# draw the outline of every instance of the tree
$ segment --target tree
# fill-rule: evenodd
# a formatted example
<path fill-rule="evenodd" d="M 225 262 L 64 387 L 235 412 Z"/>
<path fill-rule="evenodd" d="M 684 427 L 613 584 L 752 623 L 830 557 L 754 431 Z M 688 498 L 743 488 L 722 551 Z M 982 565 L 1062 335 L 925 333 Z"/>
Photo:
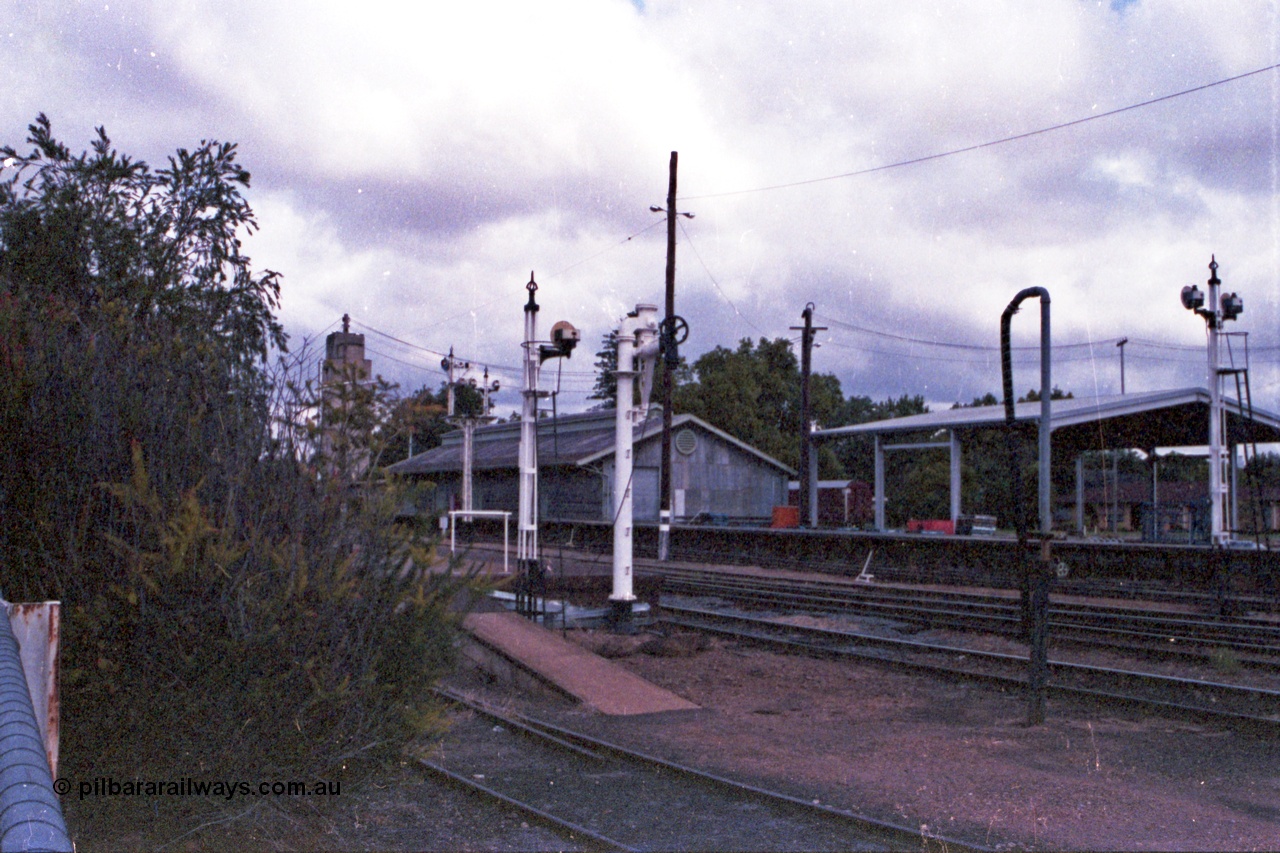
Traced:
<path fill-rule="evenodd" d="M 1074 397 L 1073 392 L 1064 392 L 1055 385 L 1051 390 L 1050 395 L 1050 400 L 1073 399 Z M 1030 389 L 1026 395 L 1018 399 L 1016 402 L 1036 402 L 1040 401 L 1040 393 L 1038 389 Z"/>
<path fill-rule="evenodd" d="M 616 408 L 617 388 L 616 374 L 617 366 L 617 333 L 615 329 L 602 337 L 601 349 L 596 352 L 597 360 L 594 365 L 597 371 L 596 381 L 592 392 L 587 399 L 602 401 L 592 408 L 599 410 L 610 410 Z M 651 392 L 651 403 L 660 404 L 665 362 L 659 354 L 654 367 Z M 691 381 L 690 372 L 684 356 L 680 356 L 674 376 L 674 387 L 678 387 Z M 640 389 L 637 383 L 634 389 L 634 401 L 637 406 L 640 401 Z"/>
<path fill-rule="evenodd" d="M 602 336 L 601 347 L 596 353 L 595 367 L 597 372 L 596 380 L 592 392 L 587 399 L 602 401 L 594 409 L 612 409 L 616 407 L 617 387 L 616 375 L 617 365 L 617 332 L 615 328 Z"/>
<path fill-rule="evenodd" d="M 801 380 L 798 362 L 788 339 L 779 338 L 772 341 L 762 338 L 757 343 L 742 338 L 736 350 L 717 347 L 698 358 L 692 366 L 693 380 L 678 385 L 674 399 L 676 412 L 692 414 L 724 430 L 738 439 L 793 467 L 799 464 L 801 405 Z M 838 425 L 844 403 L 838 379 L 832 375 L 811 374 L 811 411 L 815 422 Z M 839 466 L 833 455 L 825 453 L 820 456 L 820 470 Z"/>
<path fill-rule="evenodd" d="M 152 467 L 156 487 L 170 497 L 199 482 L 207 493 L 230 487 L 220 476 L 228 467 L 209 463 L 259 455 L 268 396 L 263 368 L 270 347 L 284 348 L 285 338 L 272 313 L 279 300 L 279 277 L 272 272 L 255 273 L 241 249 L 240 234 L 253 232 L 257 223 L 241 192 L 250 176 L 236 161 L 235 145 L 206 141 L 193 152 L 181 150 L 159 172 L 116 152 L 101 127 L 90 152 L 74 155 L 52 136 L 49 120 L 41 114 L 30 128 L 30 153 L 0 147 L 9 170 L 0 186 L 0 326 L 5 340 L 4 379 L 0 393 L 7 464 L 0 476 L 0 559 L 27 567 L 20 586 L 11 579 L 5 593 L 33 595 L 94 564 L 103 543 L 89 534 L 93 518 L 109 501 L 97 484 L 129 479 L 133 445 L 140 444 Z"/>
<path fill-rule="evenodd" d="M 209 142 L 177 154 L 159 172 L 116 152 L 101 128 L 89 152 L 72 156 L 41 115 L 30 128 L 30 153 L 0 148 L 8 170 L 0 184 L 0 454 L 0 548 L 6 597 L 17 600 L 63 599 L 62 712 L 76 723 L 63 729 L 63 755 L 71 775 L 329 773 L 360 756 L 391 753 L 432 719 L 421 698 L 449 660 L 453 619 L 447 609 L 458 581 L 426 577 L 427 544 L 417 532 L 390 524 L 398 492 L 375 489 L 377 465 L 320 477 L 313 463 L 315 397 L 304 393 L 302 355 L 284 353 L 284 335 L 274 316 L 281 282 L 275 272 L 255 272 L 239 241 L 256 223 L 242 192 L 250 183 L 232 144 Z M 387 387 L 377 386 L 343 400 L 351 460 L 364 460 L 388 423 Z"/>
<path fill-rule="evenodd" d="M 397 403 L 387 427 L 389 433 L 383 455 L 386 465 L 409 458 L 411 443 L 413 456 L 441 445 L 444 434 L 460 428 L 447 418 L 448 383 L 442 382 L 435 393 L 425 386 Z M 480 417 L 485 403 L 481 391 L 463 383 L 455 387 L 455 413 L 457 417 Z"/>

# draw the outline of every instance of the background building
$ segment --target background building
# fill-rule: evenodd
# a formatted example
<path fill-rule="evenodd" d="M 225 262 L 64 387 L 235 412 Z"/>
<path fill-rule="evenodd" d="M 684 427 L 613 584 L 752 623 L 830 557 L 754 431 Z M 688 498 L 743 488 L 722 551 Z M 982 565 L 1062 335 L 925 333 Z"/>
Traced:
<path fill-rule="evenodd" d="M 678 415 L 673 418 L 672 503 L 674 520 L 710 519 L 770 521 L 773 507 L 787 503 L 787 484 L 795 471 L 692 415 Z M 615 430 L 615 412 L 601 411 L 538 420 L 539 517 L 548 520 L 612 521 L 613 505 L 612 485 Z M 475 431 L 473 467 L 473 509 L 518 511 L 518 458 L 520 423 L 512 422 L 481 427 Z M 390 473 L 431 481 L 435 486 L 423 510 L 437 513 L 458 507 L 460 501 L 462 462 L 461 432 L 448 433 L 439 447 L 390 466 Z M 656 523 L 658 516 L 662 418 L 656 413 L 635 429 L 633 495 L 635 521 Z"/>

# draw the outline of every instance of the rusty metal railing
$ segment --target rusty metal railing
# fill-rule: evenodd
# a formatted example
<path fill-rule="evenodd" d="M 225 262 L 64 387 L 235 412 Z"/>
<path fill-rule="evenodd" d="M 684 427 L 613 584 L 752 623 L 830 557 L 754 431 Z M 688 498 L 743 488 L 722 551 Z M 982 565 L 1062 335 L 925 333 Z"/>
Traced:
<path fill-rule="evenodd" d="M 9 605 L 0 599 L 0 691 L 0 853 L 11 851 L 73 850 L 53 781 L 49 761 L 22 664 L 20 649 L 9 620 Z"/>

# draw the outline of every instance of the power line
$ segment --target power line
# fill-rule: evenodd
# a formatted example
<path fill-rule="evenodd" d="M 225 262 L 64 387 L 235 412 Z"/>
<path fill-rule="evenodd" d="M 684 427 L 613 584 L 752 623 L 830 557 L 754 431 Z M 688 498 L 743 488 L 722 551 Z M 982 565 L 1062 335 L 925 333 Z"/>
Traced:
<path fill-rule="evenodd" d="M 597 253 L 567 266 L 558 271 L 551 274 L 545 278 L 553 279 L 576 267 L 588 262 L 617 249 L 635 238 L 663 223 L 663 220 L 656 220 L 647 226 Z"/>
<path fill-rule="evenodd" d="M 969 365 L 998 366 L 998 354 L 993 352 L 985 356 L 967 358 L 955 355 L 934 355 L 898 350 L 887 350 L 865 345 L 855 344 L 829 338 L 820 345 L 891 357 L 900 360 L 940 362 Z M 1090 361 L 1098 361 L 1099 357 L 1090 352 L 1079 352 L 1069 355 L 1055 355 L 1054 364 Z M 1038 358 L 1034 355 L 1039 352 L 1039 347 L 1019 347 L 1014 350 L 1021 350 L 1016 360 L 1016 364 L 1031 364 L 1038 363 Z M 1131 353 L 1127 357 L 1166 361 L 1171 359 L 1166 356 L 1137 356 Z"/>
<path fill-rule="evenodd" d="M 740 319 L 761 335 L 768 334 L 750 321 L 737 307 L 720 286 L 714 275 L 712 274 L 700 253 L 697 249 L 682 222 L 678 222 L 679 226 L 695 256 L 699 261 L 709 279 L 719 295 L 729 306 Z"/>
<path fill-rule="evenodd" d="M 650 224 L 636 232 L 594 254 L 573 263 L 545 277 L 544 281 L 548 279 L 552 280 L 577 267 L 611 252 L 631 241 L 635 238 L 657 226 L 660 222 Z M 473 315 L 478 311 L 495 304 L 506 299 L 505 294 L 453 315 L 422 327 L 425 329 L 443 325 L 454 320 Z"/>
<path fill-rule="evenodd" d="M 985 345 L 942 341 L 906 336 L 854 324 L 825 315 L 816 315 L 822 320 L 852 331 L 877 337 L 914 344 L 933 347 L 978 352 L 999 352 L 999 347 L 995 345 Z M 1091 341 L 1060 344 L 1054 344 L 1052 348 L 1056 350 L 1087 348 L 1115 342 L 1120 338 L 1112 338 L 1099 341 Z M 1014 347 L 1011 349 L 1018 350 L 1039 351 L 1039 345 Z"/>
<path fill-rule="evenodd" d="M 795 187 L 865 175 L 897 168 L 919 164 L 1042 135 L 1142 108 L 1268 72 L 1280 68 L 1280 64 L 1274 64 L 1230 77 L 1093 115 L 973 145 L 840 174 L 755 188 L 684 197 L 685 201 L 741 195 Z"/>

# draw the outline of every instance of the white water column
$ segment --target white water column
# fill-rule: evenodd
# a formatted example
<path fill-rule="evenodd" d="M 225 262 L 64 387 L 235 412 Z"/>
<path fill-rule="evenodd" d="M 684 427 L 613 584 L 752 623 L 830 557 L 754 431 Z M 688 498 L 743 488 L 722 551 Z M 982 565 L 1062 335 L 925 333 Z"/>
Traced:
<path fill-rule="evenodd" d="M 657 305 L 639 304 L 619 323 L 617 340 L 615 443 L 613 495 L 614 524 L 613 537 L 613 582 L 610 600 L 616 608 L 626 609 L 635 598 L 633 584 L 633 438 L 636 419 L 645 415 L 649 396 L 647 388 L 643 389 L 641 408 L 633 406 L 635 377 L 640 374 L 651 382 L 652 364 L 658 353 L 657 324 Z"/>

